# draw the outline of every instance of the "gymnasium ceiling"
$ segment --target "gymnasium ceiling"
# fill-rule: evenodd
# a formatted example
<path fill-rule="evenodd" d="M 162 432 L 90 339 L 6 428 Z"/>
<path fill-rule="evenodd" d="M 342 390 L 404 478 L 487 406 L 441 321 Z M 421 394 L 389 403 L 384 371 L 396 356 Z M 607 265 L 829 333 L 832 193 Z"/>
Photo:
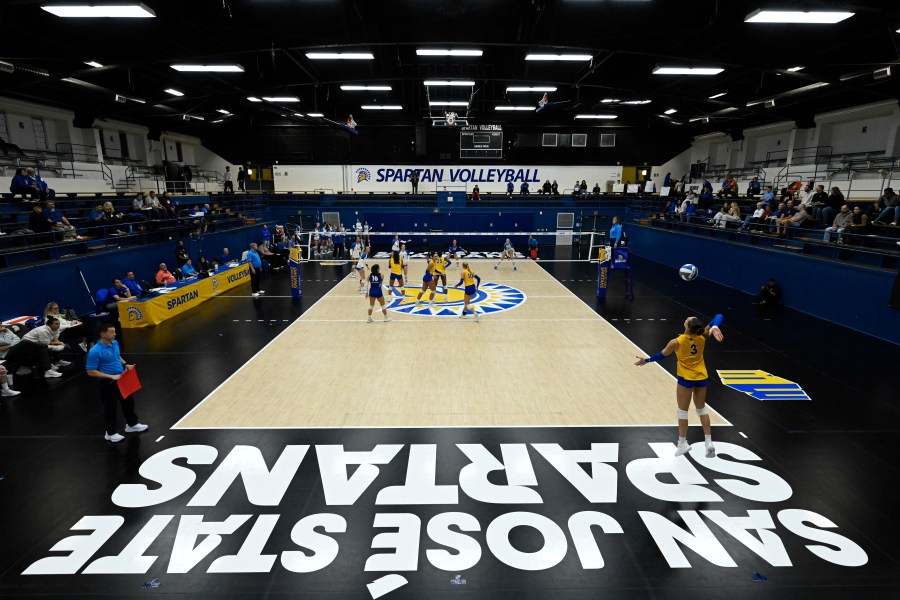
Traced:
<path fill-rule="evenodd" d="M 314 125 L 322 120 L 293 114 L 319 113 L 342 123 L 351 112 L 360 126 L 429 124 L 446 109 L 429 106 L 429 100 L 470 101 L 470 106 L 451 109 L 475 123 L 500 123 L 518 126 L 573 126 L 575 114 L 614 114 L 615 127 L 671 127 L 696 135 L 712 131 L 739 133 L 745 128 L 788 119 L 810 127 L 814 113 L 900 98 L 900 1 L 865 2 L 852 5 L 802 1 L 786 5 L 755 0 L 303 0 L 143 0 L 157 17 L 142 19 L 75 19 L 52 16 L 34 0 L 7 0 L 0 5 L 4 33 L 0 45 L 2 60 L 15 66 L 12 73 L 0 72 L 0 94 L 74 109 L 80 126 L 97 118 L 117 119 L 205 137 L 213 127 L 272 125 L 282 121 Z M 744 18 L 758 8 L 852 11 L 856 15 L 834 25 L 745 24 Z M 509 86 L 551 86 L 550 101 L 563 103 L 543 111 L 497 112 L 497 105 L 537 105 L 541 92 L 506 92 Z M 242 65 L 242 73 L 182 73 L 169 67 L 175 63 L 229 63 Z M 653 75 L 654 66 L 721 66 L 725 71 L 713 76 Z M 415 54 L 418 48 L 481 49 L 482 57 L 428 57 Z M 588 54 L 591 60 L 578 62 L 526 62 L 528 53 Z M 373 60 L 310 60 L 307 52 L 371 52 Z M 425 79 L 468 79 L 475 87 L 425 88 Z M 391 86 L 391 91 L 343 91 L 345 84 Z M 363 104 L 400 104 L 400 111 L 362 111 Z M 250 102 L 249 97 L 297 97 L 300 102 Z M 893 74 L 876 80 L 874 70 L 892 65 Z M 823 82 L 829 84 L 792 95 L 791 91 Z M 115 102 L 115 94 L 146 101 Z M 185 94 L 175 98 L 164 89 L 178 89 Z M 90 60 L 104 65 L 96 69 L 83 63 Z M 762 101 L 773 98 L 775 105 L 767 108 Z M 185 114 L 204 118 L 185 120 Z"/>

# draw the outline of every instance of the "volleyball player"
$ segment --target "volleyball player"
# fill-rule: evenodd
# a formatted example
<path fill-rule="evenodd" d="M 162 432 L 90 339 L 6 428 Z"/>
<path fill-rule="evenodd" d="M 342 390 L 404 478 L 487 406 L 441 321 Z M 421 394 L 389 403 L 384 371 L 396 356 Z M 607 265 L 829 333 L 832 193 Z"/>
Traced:
<path fill-rule="evenodd" d="M 449 300 L 447 289 L 447 284 L 446 269 L 453 263 L 442 254 L 437 254 L 437 257 L 435 261 L 435 284 L 437 284 L 437 280 L 440 279 L 444 289 L 445 300 Z"/>
<path fill-rule="evenodd" d="M 467 262 L 463 262 L 462 267 L 461 280 L 453 287 L 458 287 L 465 282 L 464 297 L 464 305 L 459 318 L 466 318 L 470 300 L 476 293 L 482 279 L 471 270 Z M 481 315 L 474 306 L 471 309 L 476 321 L 480 320 Z"/>
<path fill-rule="evenodd" d="M 352 246 L 350 252 L 350 256 L 352 261 L 354 265 L 351 269 L 351 277 L 353 278 L 357 277 L 355 266 L 358 262 L 362 254 L 362 246 L 358 237 L 357 240 Z"/>
<path fill-rule="evenodd" d="M 705 343 L 711 334 L 720 343 L 724 337 L 719 327 L 724 317 L 718 313 L 709 324 L 704 326 L 698 317 L 688 317 L 684 323 L 684 333 L 669 341 L 663 350 L 652 357 L 644 358 L 637 357 L 636 366 L 642 366 L 650 362 L 655 362 L 675 352 L 677 363 L 677 382 L 676 391 L 678 430 L 678 437 L 676 456 L 680 456 L 689 451 L 690 447 L 686 440 L 688 424 L 688 410 L 693 396 L 696 413 L 700 419 L 705 438 L 706 458 L 715 458 L 715 449 L 712 442 L 710 420 L 705 404 L 709 380 L 704 359 Z"/>
<path fill-rule="evenodd" d="M 423 281 L 421 290 L 417 296 L 416 303 L 413 310 L 418 306 L 425 291 L 431 289 L 429 307 L 433 306 L 435 294 L 436 284 L 434 275 L 436 267 L 437 253 L 435 252 L 431 254 L 430 259 L 423 277 Z"/>
<path fill-rule="evenodd" d="M 498 268 L 500 263 L 504 260 L 511 260 L 513 263 L 513 271 L 517 270 L 516 265 L 515 255 L 515 251 L 511 242 L 509 238 L 507 238 L 504 243 L 500 258 L 494 268 L 496 271 Z"/>
<path fill-rule="evenodd" d="M 390 280 L 389 295 L 393 295 L 395 280 L 399 282 L 399 296 L 405 296 L 404 285 L 403 265 L 399 251 L 393 251 L 389 260 L 390 274 Z"/>
<path fill-rule="evenodd" d="M 388 316 L 382 289 L 383 277 L 380 273 L 380 266 L 376 264 L 371 267 L 371 271 L 368 280 L 369 286 L 367 295 L 369 300 L 369 305 L 367 321 L 369 323 L 373 322 L 372 314 L 376 298 L 381 305 L 381 309 L 384 316 L 384 322 L 389 322 L 393 320 Z"/>
<path fill-rule="evenodd" d="M 320 252 L 321 236 L 320 224 L 317 222 L 313 230 L 314 257 L 318 256 Z"/>
<path fill-rule="evenodd" d="M 365 285 L 366 271 L 365 273 L 366 261 L 370 249 L 367 245 L 363 250 L 355 266 L 355 268 L 359 278 L 359 293 L 365 293 Z"/>
<path fill-rule="evenodd" d="M 455 259 L 456 259 L 458 269 L 460 265 L 459 261 L 461 257 L 461 254 L 465 254 L 466 252 L 462 247 L 457 244 L 457 240 L 454 239 L 449 249 L 449 255 Z"/>
<path fill-rule="evenodd" d="M 402 268 L 403 276 L 404 280 L 408 279 L 408 274 L 409 254 L 406 249 L 406 243 L 401 243 L 400 250 L 399 254 L 402 262 Z"/>

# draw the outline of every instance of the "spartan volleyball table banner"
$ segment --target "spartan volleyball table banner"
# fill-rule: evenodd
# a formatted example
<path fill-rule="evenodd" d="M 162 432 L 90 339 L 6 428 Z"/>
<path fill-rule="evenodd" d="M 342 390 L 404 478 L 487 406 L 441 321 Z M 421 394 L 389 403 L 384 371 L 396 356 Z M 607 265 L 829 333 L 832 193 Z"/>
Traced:
<path fill-rule="evenodd" d="M 249 281 L 249 264 L 245 263 L 233 267 L 222 266 L 210 277 L 196 280 L 187 284 L 179 284 L 171 291 L 142 300 L 128 303 L 126 308 L 120 306 L 120 320 L 123 328 L 139 328 L 159 325 L 166 320 L 190 310 L 209 299 Z"/>
<path fill-rule="evenodd" d="M 292 300 L 296 302 L 300 300 L 301 294 L 302 275 L 300 265 L 302 258 L 302 253 L 301 248 L 297 247 L 289 248 L 289 268 Z"/>

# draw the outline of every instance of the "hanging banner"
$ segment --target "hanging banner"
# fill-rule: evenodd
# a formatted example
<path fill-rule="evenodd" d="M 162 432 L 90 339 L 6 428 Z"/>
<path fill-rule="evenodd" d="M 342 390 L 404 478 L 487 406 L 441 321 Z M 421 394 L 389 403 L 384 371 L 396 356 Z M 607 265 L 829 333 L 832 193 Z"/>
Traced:
<path fill-rule="evenodd" d="M 302 251 L 300 247 L 290 248 L 289 267 L 291 286 L 291 293 L 293 301 L 299 301 L 301 296 L 301 285 L 302 281 L 301 276 L 300 263 L 302 256 Z"/>

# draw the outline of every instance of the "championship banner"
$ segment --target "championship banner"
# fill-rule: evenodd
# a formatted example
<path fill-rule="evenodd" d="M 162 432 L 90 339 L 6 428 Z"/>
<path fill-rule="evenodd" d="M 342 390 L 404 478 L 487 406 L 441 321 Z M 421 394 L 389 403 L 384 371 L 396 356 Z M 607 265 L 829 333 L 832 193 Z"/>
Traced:
<path fill-rule="evenodd" d="M 249 281 L 249 264 L 242 265 L 221 271 L 207 278 L 197 280 L 189 284 L 177 288 L 167 293 L 138 301 L 119 304 L 120 318 L 122 328 L 135 328 L 155 326 L 177 315 L 192 309 L 205 301 L 237 286 Z"/>
<path fill-rule="evenodd" d="M 300 266 L 300 262 L 302 258 L 302 251 L 300 247 L 290 248 L 289 267 L 291 286 L 291 293 L 293 301 L 299 301 L 301 296 L 301 286 L 302 280 Z"/>

